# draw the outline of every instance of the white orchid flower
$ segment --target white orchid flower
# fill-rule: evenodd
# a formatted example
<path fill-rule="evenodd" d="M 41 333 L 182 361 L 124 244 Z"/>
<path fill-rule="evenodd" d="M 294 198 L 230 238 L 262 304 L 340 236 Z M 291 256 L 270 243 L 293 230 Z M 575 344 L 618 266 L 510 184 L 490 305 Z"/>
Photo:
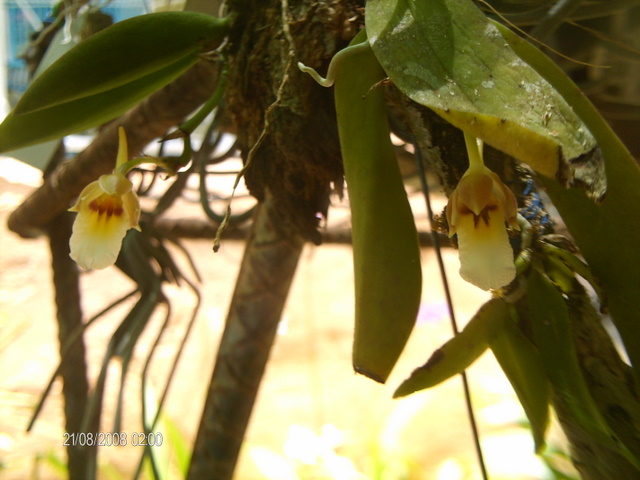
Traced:
<path fill-rule="evenodd" d="M 138 197 L 132 189 L 133 185 L 125 176 L 128 157 L 127 138 L 124 130 L 121 126 L 118 131 L 119 143 L 115 173 L 101 176 L 97 181 L 93 182 L 82 190 L 75 205 L 68 210 L 78 213 L 73 226 L 73 231 L 70 240 L 70 257 L 85 269 L 102 269 L 114 264 L 119 254 L 124 236 L 130 228 L 139 229 L 140 206 Z"/>
<path fill-rule="evenodd" d="M 484 290 L 503 288 L 515 278 L 516 272 L 512 249 L 509 242 L 506 224 L 519 230 L 517 219 L 517 203 L 514 195 L 508 187 L 500 180 L 499 176 L 485 166 L 476 139 L 465 135 L 470 161 L 469 169 L 465 173 L 450 198 L 446 210 L 450 237 L 457 233 L 458 239 L 461 278 Z"/>

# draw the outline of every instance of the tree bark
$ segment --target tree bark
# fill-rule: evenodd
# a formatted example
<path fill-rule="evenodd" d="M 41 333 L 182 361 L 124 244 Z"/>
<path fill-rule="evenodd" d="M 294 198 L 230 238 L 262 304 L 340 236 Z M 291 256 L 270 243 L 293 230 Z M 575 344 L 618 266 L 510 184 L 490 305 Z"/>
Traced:
<path fill-rule="evenodd" d="M 220 480 L 232 478 L 253 406 L 273 343 L 281 315 L 304 243 L 301 235 L 279 223 L 272 198 L 268 197 L 259 205 L 247 245 L 227 318 L 194 447 L 187 480 L 211 479 Z"/>
<path fill-rule="evenodd" d="M 82 326 L 83 317 L 79 284 L 79 274 L 77 265 L 69 256 L 69 241 L 72 225 L 72 214 L 65 212 L 56 217 L 49 228 L 49 235 L 55 293 L 55 301 L 57 309 L 58 333 L 61 361 L 60 373 L 63 383 L 65 422 L 65 430 L 69 433 L 80 433 L 82 422 L 87 405 L 89 388 L 84 339 L 81 334 L 71 345 L 70 340 L 78 328 Z M 88 468 L 88 458 L 93 448 L 70 444 L 67 448 L 68 462 L 68 474 L 70 480 L 85 480 Z"/>

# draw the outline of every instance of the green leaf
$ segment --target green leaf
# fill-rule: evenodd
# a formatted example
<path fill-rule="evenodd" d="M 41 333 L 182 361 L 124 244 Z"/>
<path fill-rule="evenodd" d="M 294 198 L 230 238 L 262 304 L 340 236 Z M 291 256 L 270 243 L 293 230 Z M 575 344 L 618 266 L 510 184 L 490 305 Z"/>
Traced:
<path fill-rule="evenodd" d="M 420 390 L 432 387 L 467 369 L 489 346 L 490 342 L 495 335 L 497 326 L 501 325 L 503 319 L 508 319 L 508 314 L 506 303 L 501 299 L 495 297 L 482 306 L 461 332 L 447 342 L 433 353 L 426 364 L 414 370 L 410 377 L 401 384 L 394 394 L 395 398 L 405 396 Z"/>
<path fill-rule="evenodd" d="M 570 181 L 573 174 L 570 160 L 591 154 L 598 149 L 594 138 L 562 97 L 539 74 L 516 55 L 497 29 L 470 0 L 371 0 L 367 3 L 366 27 L 372 48 L 389 77 L 400 90 L 413 100 L 430 108 L 454 125 L 528 164 L 537 171 L 549 177 Z"/>
<path fill-rule="evenodd" d="M 540 452 L 545 445 L 545 436 L 549 421 L 550 388 L 539 352 L 535 346 L 525 337 L 512 319 L 505 316 L 500 316 L 500 324 L 496 329 L 496 334 L 489 342 L 491 349 L 517 395 L 530 422 L 535 444 L 536 452 Z"/>
<path fill-rule="evenodd" d="M 569 229 L 581 252 L 605 293 L 609 311 L 616 326 L 622 337 L 627 352 L 634 367 L 636 378 L 640 379 L 638 368 L 640 364 L 640 310 L 638 306 L 640 290 L 640 169 L 636 161 L 597 110 L 559 67 L 535 47 L 502 27 L 502 33 L 520 57 L 544 76 L 570 104 L 594 135 L 602 150 L 608 187 L 606 197 L 598 204 L 594 203 L 580 189 L 565 189 L 556 182 L 544 178 L 540 179 L 555 206 Z"/>
<path fill-rule="evenodd" d="M 178 76 L 195 63 L 195 58 L 186 57 L 170 66 L 122 86 L 94 95 L 29 113 L 20 115 L 11 112 L 0 125 L 0 153 L 55 139 L 96 126 L 119 116 L 140 101 Z"/>
<path fill-rule="evenodd" d="M 591 395 L 579 364 L 571 330 L 569 315 L 563 296 L 547 278 L 533 268 L 528 279 L 527 300 L 530 314 L 534 340 L 539 350 L 547 376 L 558 401 L 562 402 L 563 408 L 569 411 L 572 418 L 592 437 L 617 450 L 616 442 Z"/>
<path fill-rule="evenodd" d="M 14 114 L 20 115 L 101 93 L 130 83 L 166 68 L 186 57 L 196 58 L 199 53 L 211 50 L 219 45 L 226 33 L 227 22 L 208 15 L 191 12 L 158 12 L 135 17 L 115 24 L 90 37 L 65 54 L 33 82 L 15 107 Z"/>
<path fill-rule="evenodd" d="M 110 120 L 123 113 L 147 96 L 172 81 L 198 61 L 201 53 L 221 43 L 228 28 L 228 21 L 190 12 L 169 12 L 140 16 L 114 25 L 78 45 L 64 55 L 35 80 L 15 109 L 0 125 L 0 153 L 54 139 L 93 127 Z"/>

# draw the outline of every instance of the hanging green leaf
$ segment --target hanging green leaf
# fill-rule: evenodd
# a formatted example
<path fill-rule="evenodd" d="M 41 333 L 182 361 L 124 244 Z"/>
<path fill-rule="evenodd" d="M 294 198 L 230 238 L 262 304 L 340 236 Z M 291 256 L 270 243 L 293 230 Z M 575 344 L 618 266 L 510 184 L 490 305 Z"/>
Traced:
<path fill-rule="evenodd" d="M 490 347 L 517 395 L 530 423 L 535 444 L 536 452 L 540 452 L 545 445 L 545 436 L 549 421 L 549 406 L 551 398 L 549 385 L 539 351 L 522 333 L 514 321 L 507 316 L 499 316 L 497 320 L 496 333 L 489 341 Z"/>
<path fill-rule="evenodd" d="M 433 353 L 426 364 L 414 370 L 410 377 L 401 384 L 393 395 L 397 398 L 408 395 L 417 391 L 432 387 L 467 369 L 476 359 L 486 351 L 492 339 L 496 334 L 497 327 L 502 324 L 503 319 L 509 320 L 506 303 L 501 298 L 494 298 L 483 305 L 462 331 L 447 342 Z"/>
<path fill-rule="evenodd" d="M 597 144 L 590 132 L 554 88 L 516 55 L 497 29 L 470 0 L 371 0 L 367 3 L 366 27 L 372 48 L 389 77 L 400 90 L 413 100 L 432 109 L 452 124 L 526 163 L 545 176 L 570 182 L 573 178 L 572 160 L 587 156 L 597 156 Z M 603 192 L 597 191 L 593 196 L 600 196 Z"/>
<path fill-rule="evenodd" d="M 228 29 L 228 22 L 211 16 L 189 12 L 168 12 L 140 16 L 115 24 L 76 46 L 60 58 L 35 80 L 16 107 L 0 125 L 0 153 L 54 139 L 98 125 L 120 115 L 151 93 L 172 81 L 199 60 L 200 54 L 214 48 L 221 43 Z"/>
<path fill-rule="evenodd" d="M 352 55 L 340 65 L 335 84 L 335 100 L 343 162 L 352 216 L 356 318 L 353 353 L 353 364 L 356 371 L 380 382 L 384 382 L 397 361 L 415 324 L 420 304 L 422 278 L 419 246 L 416 228 L 391 141 L 383 89 L 375 84 L 384 78 L 384 73 L 372 52 L 367 48 Z M 351 44 L 365 41 L 364 31 Z"/>
<path fill-rule="evenodd" d="M 528 279 L 527 303 L 530 314 L 534 340 L 540 352 L 546 374 L 557 399 L 562 402 L 563 408 L 568 410 L 573 418 L 590 436 L 617 451 L 621 444 L 610 429 L 592 397 L 579 364 L 572 334 L 567 306 L 561 293 L 546 277 L 533 268 Z"/>

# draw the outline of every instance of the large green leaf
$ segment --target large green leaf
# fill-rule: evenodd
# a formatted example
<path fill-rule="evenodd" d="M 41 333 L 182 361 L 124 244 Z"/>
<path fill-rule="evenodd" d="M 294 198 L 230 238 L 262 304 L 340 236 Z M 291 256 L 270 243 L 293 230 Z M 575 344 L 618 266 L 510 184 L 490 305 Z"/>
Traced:
<path fill-rule="evenodd" d="M 353 366 L 356 371 L 380 382 L 385 382 L 401 354 L 415 324 L 420 304 L 422 279 L 419 247 L 416 227 L 391 140 L 383 89 L 376 85 L 385 76 L 371 49 L 367 48 L 351 55 L 339 68 L 335 85 L 335 101 L 342 155 L 352 217 L 355 293 L 355 324 L 353 354 Z M 352 45 L 365 40 L 364 30 L 353 40 Z"/>
<path fill-rule="evenodd" d="M 187 56 L 194 58 L 200 53 L 211 50 L 219 45 L 226 32 L 226 21 L 208 15 L 191 12 L 158 12 L 135 17 L 115 24 L 92 36 L 65 54 L 35 80 L 21 98 L 14 110 L 15 115 L 23 114 L 83 98 L 122 86 L 172 65 Z"/>
<path fill-rule="evenodd" d="M 54 139 L 95 126 L 112 119 L 123 113 L 152 92 L 169 83 L 198 61 L 201 53 L 210 50 L 221 43 L 228 29 L 228 21 L 192 12 L 167 12 L 140 16 L 114 25 L 76 46 L 60 58 L 35 80 L 16 107 L 0 125 L 0 153 Z"/>
<path fill-rule="evenodd" d="M 525 162 L 544 175 L 570 181 L 574 175 L 570 160 L 598 151 L 593 137 L 568 104 L 539 74 L 516 55 L 497 29 L 470 0 L 368 0 L 366 14 L 366 27 L 371 46 L 389 77 L 399 89 L 413 100 L 432 109 L 454 125 Z"/>
<path fill-rule="evenodd" d="M 7 151 L 63 137 L 63 136 L 93 127 L 117 117 L 135 104 L 179 75 L 196 61 L 196 58 L 186 57 L 170 66 L 122 86 L 97 94 L 40 110 L 20 115 L 11 112 L 0 125 L 0 152 Z"/>
<path fill-rule="evenodd" d="M 593 203 L 581 189 L 566 189 L 554 181 L 541 178 L 543 184 L 574 238 L 591 269 L 599 279 L 605 293 L 609 311 L 621 335 L 637 376 L 640 363 L 640 310 L 637 303 L 640 298 L 640 169 L 636 161 L 595 108 L 559 67 L 535 47 L 502 27 L 506 39 L 519 56 L 546 78 L 569 103 L 594 135 L 603 152 L 608 189 L 606 197 L 599 203 Z"/>

